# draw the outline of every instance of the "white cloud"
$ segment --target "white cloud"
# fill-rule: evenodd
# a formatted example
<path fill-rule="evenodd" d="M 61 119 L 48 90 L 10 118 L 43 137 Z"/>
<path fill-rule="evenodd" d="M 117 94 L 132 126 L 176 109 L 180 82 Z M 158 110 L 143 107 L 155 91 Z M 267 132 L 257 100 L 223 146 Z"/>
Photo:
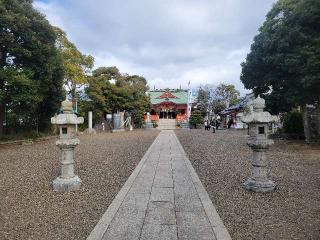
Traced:
<path fill-rule="evenodd" d="M 64 13 L 62 8 L 61 7 L 58 3 L 59 2 L 49 2 L 47 3 L 39 1 L 35 1 L 34 4 L 35 8 L 39 10 L 41 13 L 45 14 L 47 18 L 50 22 L 52 24 L 55 26 L 58 26 L 63 29 L 65 28 L 64 19 L 63 21 L 64 15 L 66 13 Z"/>
<path fill-rule="evenodd" d="M 40 12 L 44 13 L 52 24 L 60 27 L 67 33 L 70 40 L 74 42 L 83 53 L 90 54 L 95 57 L 95 66 L 117 66 L 121 72 L 144 75 L 152 89 L 154 85 L 158 88 L 165 87 L 176 88 L 181 85 L 184 89 L 190 80 L 192 88 L 198 85 L 212 84 L 216 85 L 222 82 L 234 84 L 243 94 L 244 90 L 239 78 L 241 70 L 240 63 L 245 59 L 254 36 L 263 22 L 266 14 L 276 0 L 226 0 L 222 1 L 218 0 L 162 0 L 154 1 L 146 0 L 124 1 L 112 0 L 105 1 L 101 0 L 48 0 L 44 2 L 38 0 L 33 3 Z"/>

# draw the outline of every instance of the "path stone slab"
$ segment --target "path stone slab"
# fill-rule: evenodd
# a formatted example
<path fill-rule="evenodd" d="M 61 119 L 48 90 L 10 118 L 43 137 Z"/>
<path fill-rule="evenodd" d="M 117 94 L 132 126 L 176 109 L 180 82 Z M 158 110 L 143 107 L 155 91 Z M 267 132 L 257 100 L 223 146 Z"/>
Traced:
<path fill-rule="evenodd" d="M 86 240 L 181 240 L 231 240 L 229 233 L 223 224 L 208 195 L 192 166 L 174 132 L 170 131 L 162 131 L 151 146 L 110 206 L 90 235 Z"/>
<path fill-rule="evenodd" d="M 179 240 L 216 240 L 215 236 L 206 216 L 204 212 L 177 212 L 177 225 Z"/>
<path fill-rule="evenodd" d="M 121 240 L 126 239 L 130 240 L 139 239 L 141 229 L 142 229 L 145 214 L 150 196 L 149 194 L 128 194 L 112 221 L 110 227 L 103 238 L 104 239 Z"/>
<path fill-rule="evenodd" d="M 159 178 L 155 178 L 154 182 L 154 186 L 160 188 L 173 188 L 173 180 L 171 179 L 165 178 L 165 179 L 158 177 Z"/>
<path fill-rule="evenodd" d="M 199 197 L 194 187 L 195 186 L 185 185 L 175 185 L 174 191 L 175 205 L 175 210 L 178 212 L 184 211 L 185 212 L 193 211 L 194 212 L 200 211 L 204 208 Z"/>
<path fill-rule="evenodd" d="M 173 188 L 161 188 L 153 187 L 152 190 L 151 194 L 150 201 L 161 201 L 172 202 L 170 203 L 174 204 L 174 197 Z"/>
<path fill-rule="evenodd" d="M 140 240 L 178 240 L 177 234 L 176 227 L 175 225 L 160 225 L 148 224 L 144 224 Z"/>
<path fill-rule="evenodd" d="M 146 223 L 157 225 L 161 224 L 162 225 L 175 225 L 176 223 L 174 207 L 174 204 L 170 202 L 166 202 L 160 201 L 159 202 L 151 201 L 149 203 L 146 217 L 145 222 Z"/>
<path fill-rule="evenodd" d="M 130 190 L 129 191 L 130 194 L 137 194 L 135 193 L 142 194 L 151 194 L 152 183 L 153 179 L 152 178 L 148 178 L 140 177 L 138 176 L 135 180 Z"/>

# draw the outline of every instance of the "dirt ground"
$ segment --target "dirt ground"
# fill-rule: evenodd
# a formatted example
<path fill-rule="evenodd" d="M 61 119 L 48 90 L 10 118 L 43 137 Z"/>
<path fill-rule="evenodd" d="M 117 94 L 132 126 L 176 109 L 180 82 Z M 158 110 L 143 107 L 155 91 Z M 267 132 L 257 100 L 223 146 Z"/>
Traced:
<path fill-rule="evenodd" d="M 54 240 L 61 239 L 65 240 L 80 239 L 85 239 L 94 227 L 125 182 L 159 132 L 137 130 L 132 132 L 98 134 L 91 136 L 84 135 L 80 137 L 81 143 L 76 149 L 76 172 L 82 180 L 82 185 L 80 190 L 76 192 L 60 193 L 52 191 L 52 182 L 60 173 L 59 150 L 55 145 L 55 139 L 26 146 L 0 146 L 0 240 L 7 240 L 28 240 Z"/>
<path fill-rule="evenodd" d="M 252 154 L 251 150 L 246 144 L 246 132 L 233 130 L 214 133 L 200 129 L 196 130 L 183 130 L 175 131 L 178 137 L 206 189 L 231 235 L 233 240 L 290 240 L 294 239 L 305 240 L 320 240 L 320 145 L 308 145 L 301 141 L 294 141 L 290 142 L 277 140 L 267 154 L 272 166 L 272 179 L 277 185 L 277 191 L 265 194 L 248 192 L 242 187 L 243 182 L 247 179 L 250 174 Z"/>

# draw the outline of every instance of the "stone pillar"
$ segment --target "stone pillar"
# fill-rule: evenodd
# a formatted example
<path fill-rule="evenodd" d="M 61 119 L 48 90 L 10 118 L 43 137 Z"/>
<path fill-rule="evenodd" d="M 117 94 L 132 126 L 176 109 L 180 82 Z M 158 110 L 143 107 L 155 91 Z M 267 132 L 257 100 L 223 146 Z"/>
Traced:
<path fill-rule="evenodd" d="M 241 120 L 249 125 L 249 136 L 247 142 L 248 146 L 250 146 L 253 152 L 252 166 L 251 175 L 248 179 L 244 184 L 244 186 L 247 190 L 257 192 L 270 192 L 274 191 L 276 186 L 270 178 L 270 163 L 266 156 L 266 152 L 269 147 L 273 144 L 273 140 L 268 139 L 268 123 L 273 121 L 273 117 L 271 116 L 269 112 L 264 112 L 265 102 L 263 98 L 257 97 L 253 102 L 253 111 L 243 116 Z"/>
<path fill-rule="evenodd" d="M 124 129 L 121 123 L 124 122 L 121 119 L 122 116 L 124 116 L 119 113 L 114 113 L 113 116 L 113 127 L 112 132 L 117 132 L 124 131 Z"/>
<path fill-rule="evenodd" d="M 81 117 L 77 117 L 72 111 L 72 102 L 65 100 L 67 101 L 62 102 L 62 113 L 52 118 L 50 123 L 55 124 L 59 127 L 60 133 L 60 138 L 56 141 L 56 145 L 60 148 L 61 152 L 61 175 L 53 181 L 53 190 L 61 192 L 78 190 L 81 184 L 81 180 L 78 176 L 74 174 L 74 150 L 76 146 L 80 143 L 80 140 L 76 138 L 76 125 L 83 123 L 84 119 Z"/>
<path fill-rule="evenodd" d="M 92 111 L 89 111 L 88 114 L 88 127 L 84 132 L 84 133 L 89 134 L 96 134 L 96 130 L 91 126 L 93 125 L 92 122 L 93 117 L 92 116 Z"/>
<path fill-rule="evenodd" d="M 309 105 L 307 104 L 303 109 L 303 120 L 304 128 L 305 140 L 307 143 L 318 142 L 320 141 L 320 109 L 319 105 Z"/>
<path fill-rule="evenodd" d="M 92 111 L 89 111 L 88 114 L 88 128 L 91 129 L 92 129 Z"/>

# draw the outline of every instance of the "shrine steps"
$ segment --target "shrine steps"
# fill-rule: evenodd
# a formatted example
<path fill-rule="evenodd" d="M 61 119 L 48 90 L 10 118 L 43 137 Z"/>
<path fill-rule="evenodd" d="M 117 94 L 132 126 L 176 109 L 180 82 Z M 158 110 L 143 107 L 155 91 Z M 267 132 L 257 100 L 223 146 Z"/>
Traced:
<path fill-rule="evenodd" d="M 170 130 L 176 129 L 176 120 L 174 119 L 159 119 L 158 129 L 163 130 L 169 129 Z"/>

